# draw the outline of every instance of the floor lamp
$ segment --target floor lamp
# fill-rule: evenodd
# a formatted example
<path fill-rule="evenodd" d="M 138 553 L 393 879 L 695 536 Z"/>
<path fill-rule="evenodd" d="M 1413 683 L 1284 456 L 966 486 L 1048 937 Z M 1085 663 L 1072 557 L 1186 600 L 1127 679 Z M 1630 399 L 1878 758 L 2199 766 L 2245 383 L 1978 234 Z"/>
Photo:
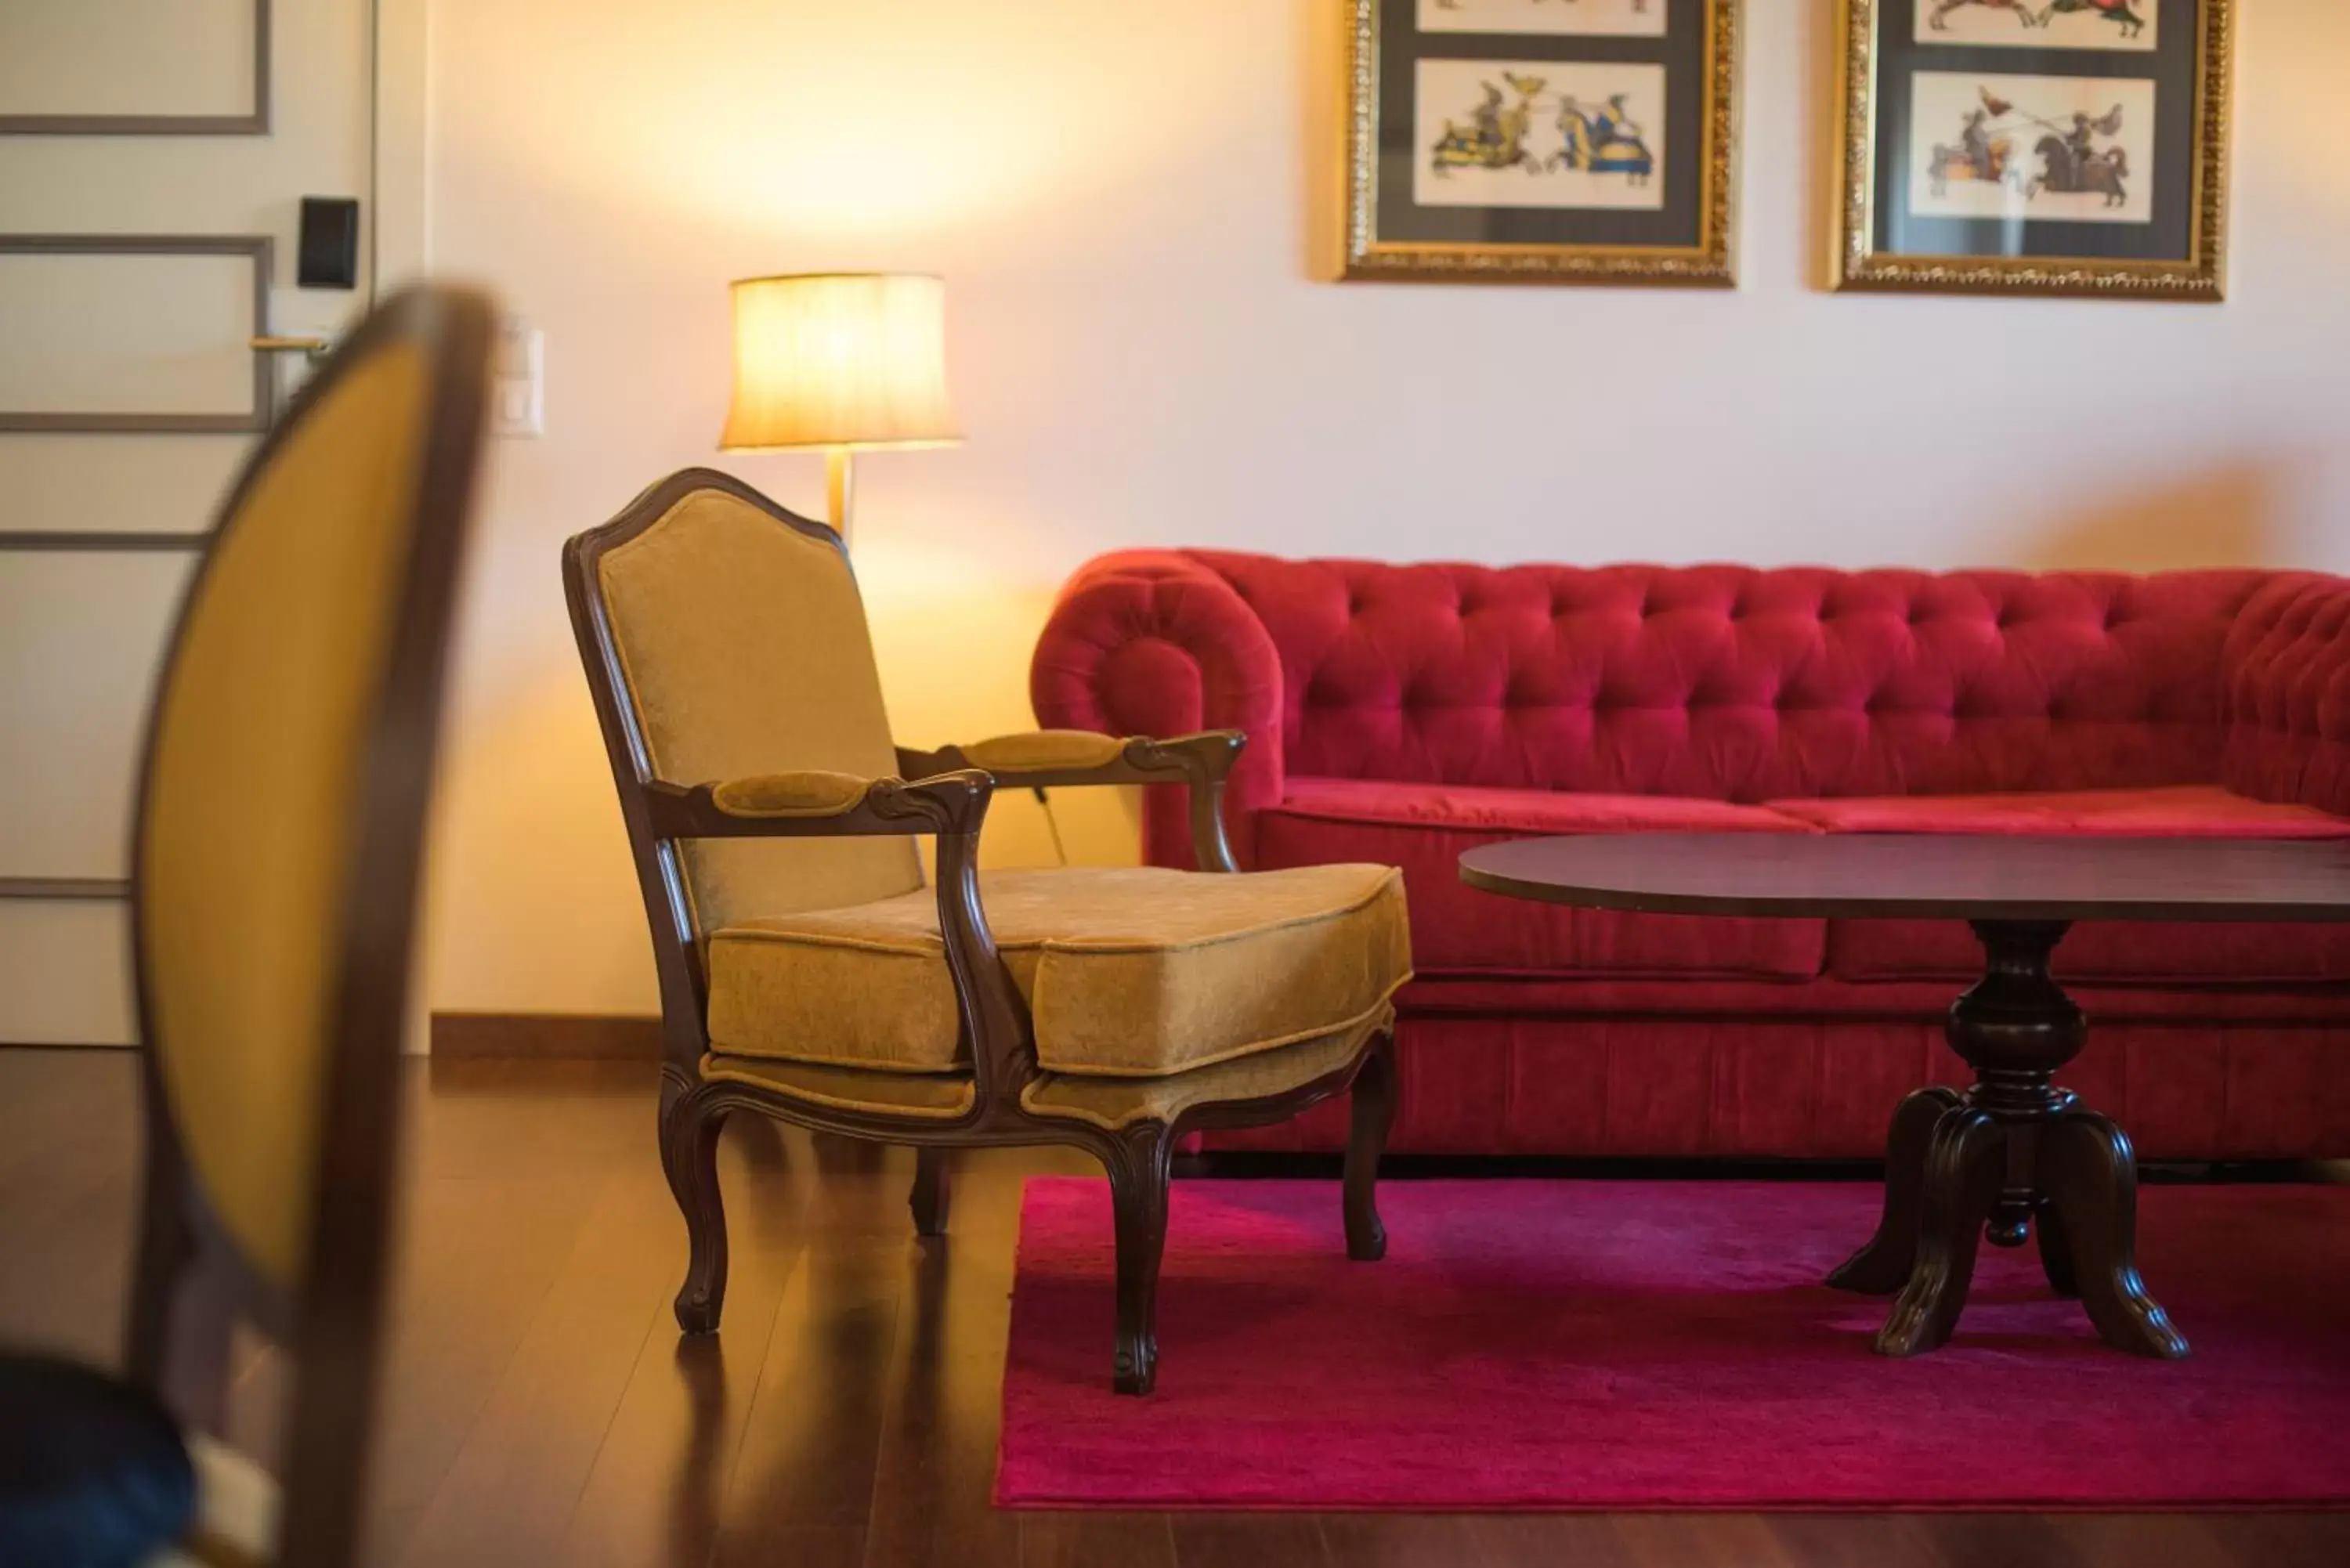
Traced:
<path fill-rule="evenodd" d="M 833 274 L 784 275 L 741 280 L 732 285 L 734 330 L 733 397 L 721 450 L 758 452 L 823 449 L 827 454 L 827 520 L 848 544 L 853 528 L 855 453 L 861 449 L 949 445 L 961 440 L 948 391 L 944 350 L 944 287 L 941 279 L 922 274 Z"/>

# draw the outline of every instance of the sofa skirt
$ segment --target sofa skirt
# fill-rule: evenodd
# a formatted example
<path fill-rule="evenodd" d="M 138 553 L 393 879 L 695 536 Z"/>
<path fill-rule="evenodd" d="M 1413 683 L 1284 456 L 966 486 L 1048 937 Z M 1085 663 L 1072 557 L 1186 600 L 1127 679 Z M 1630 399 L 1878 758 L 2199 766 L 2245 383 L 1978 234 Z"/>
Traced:
<path fill-rule="evenodd" d="M 1399 1021 L 1401 1105 L 1388 1148 L 1394 1153 L 1657 1158 L 1881 1158 L 1889 1116 L 1903 1095 L 1927 1083 L 1965 1083 L 1968 1071 L 1945 1045 L 1938 1012 L 1921 1010 L 1906 1016 L 1492 1016 L 1410 1012 Z M 2143 1004 L 2101 1012 L 2094 993 L 2079 994 L 2093 1021 L 2088 1049 L 2060 1079 L 2126 1129 L 2143 1159 L 2228 1160 L 2350 1158 L 2350 1026 L 2284 1017 L 2230 1023 L 2131 1015 L 2158 1010 Z M 1342 1096 L 1284 1125 L 1206 1136 L 1205 1149 L 1336 1151 L 1347 1144 L 1347 1109 Z"/>

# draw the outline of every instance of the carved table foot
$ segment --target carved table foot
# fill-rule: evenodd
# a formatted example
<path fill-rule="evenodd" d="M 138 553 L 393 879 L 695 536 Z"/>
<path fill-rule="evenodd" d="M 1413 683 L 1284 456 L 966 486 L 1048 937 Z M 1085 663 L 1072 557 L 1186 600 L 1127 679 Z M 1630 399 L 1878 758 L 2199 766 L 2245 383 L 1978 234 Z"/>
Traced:
<path fill-rule="evenodd" d="M 2147 1293 L 2135 1263 L 2136 1167 L 2131 1143 L 2119 1127 L 2100 1114 L 2074 1107 L 2043 1133 L 2039 1172 L 2047 1210 L 2057 1218 L 2056 1233 L 2069 1250 L 2069 1280 L 2103 1340 L 2118 1347 L 2161 1358 L 2183 1358 L 2190 1353 L 2188 1343 Z M 2043 1249 L 2052 1243 L 2043 1232 Z"/>
<path fill-rule="evenodd" d="M 1939 1085 L 1918 1089 L 1904 1098 L 1895 1115 L 1888 1137 L 1883 1214 L 1875 1238 L 1828 1277 L 1829 1285 L 1860 1293 L 1889 1295 L 1900 1290 L 1909 1277 L 1916 1260 L 1924 1206 L 1927 1162 L 1937 1127 L 1945 1114 L 1962 1104 L 1960 1091 Z"/>
<path fill-rule="evenodd" d="M 2000 1195 L 2007 1140 L 2006 1130 L 1997 1119 L 1981 1108 L 1961 1105 L 1947 1113 L 1937 1125 L 1923 1174 L 1924 1196 L 1914 1264 L 1874 1345 L 1881 1355 L 1908 1356 L 1936 1349 L 1949 1340 L 1967 1299 L 1979 1243 Z"/>
<path fill-rule="evenodd" d="M 1976 1082 L 1964 1094 L 1940 1087 L 1919 1090 L 1904 1100 L 1889 1128 L 1885 1207 L 1876 1237 L 1828 1278 L 1839 1289 L 1898 1295 L 1875 1345 L 1880 1354 L 1907 1357 L 1946 1344 L 1965 1304 L 1980 1241 L 2017 1247 L 2036 1231 L 2043 1269 L 2057 1293 L 2079 1298 L 2104 1341 L 2118 1348 L 2167 1359 L 2185 1356 L 2189 1347 L 2147 1291 L 2134 1262 L 2136 1170 L 2130 1144 L 2119 1128 L 2053 1084 L 2054 1074 L 2079 1053 L 2087 1033 L 2081 1012 L 2049 975 L 2049 957 L 2067 929 L 2062 921 L 1975 921 L 1987 955 L 1986 977 L 1954 1004 L 1948 1027 L 1949 1043 L 1975 1071 Z"/>

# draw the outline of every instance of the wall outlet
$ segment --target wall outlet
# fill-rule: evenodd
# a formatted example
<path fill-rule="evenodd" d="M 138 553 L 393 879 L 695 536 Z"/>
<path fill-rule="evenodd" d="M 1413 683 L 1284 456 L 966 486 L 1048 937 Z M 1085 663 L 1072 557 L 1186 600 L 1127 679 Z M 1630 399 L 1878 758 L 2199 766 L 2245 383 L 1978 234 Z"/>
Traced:
<path fill-rule="evenodd" d="M 544 401 L 544 334 L 518 315 L 503 317 L 493 357 L 492 381 L 492 429 L 495 435 L 533 439 L 545 433 Z"/>

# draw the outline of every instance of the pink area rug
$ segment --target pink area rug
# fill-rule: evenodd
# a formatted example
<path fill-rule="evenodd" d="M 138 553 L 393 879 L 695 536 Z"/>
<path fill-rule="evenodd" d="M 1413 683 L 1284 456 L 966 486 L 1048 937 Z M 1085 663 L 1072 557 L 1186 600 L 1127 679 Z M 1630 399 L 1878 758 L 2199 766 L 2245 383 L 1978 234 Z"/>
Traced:
<path fill-rule="evenodd" d="M 1390 1509 L 2030 1509 L 2350 1505 L 2350 1187 L 2155 1187 L 2141 1193 L 2140 1262 L 2152 1288 L 2195 1345 L 2192 1360 L 2160 1364 L 2105 1349 L 2076 1306 L 2047 1293 L 2032 1251 L 1985 1250 L 1971 1303 L 1950 1347 L 1912 1362 L 1886 1361 L 1869 1349 L 1886 1303 L 1828 1290 L 1817 1282 L 1871 1232 L 1878 1197 L 1872 1184 L 1391 1180 L 1380 1189 L 1391 1250 L 1377 1265 L 1345 1261 L 1335 1182 L 1179 1181 L 1161 1287 L 1158 1393 L 1145 1400 L 1109 1394 L 1112 1247 L 1106 1186 L 1053 1178 L 1026 1187 L 1004 1389 L 998 1501 L 1038 1507 Z"/>

